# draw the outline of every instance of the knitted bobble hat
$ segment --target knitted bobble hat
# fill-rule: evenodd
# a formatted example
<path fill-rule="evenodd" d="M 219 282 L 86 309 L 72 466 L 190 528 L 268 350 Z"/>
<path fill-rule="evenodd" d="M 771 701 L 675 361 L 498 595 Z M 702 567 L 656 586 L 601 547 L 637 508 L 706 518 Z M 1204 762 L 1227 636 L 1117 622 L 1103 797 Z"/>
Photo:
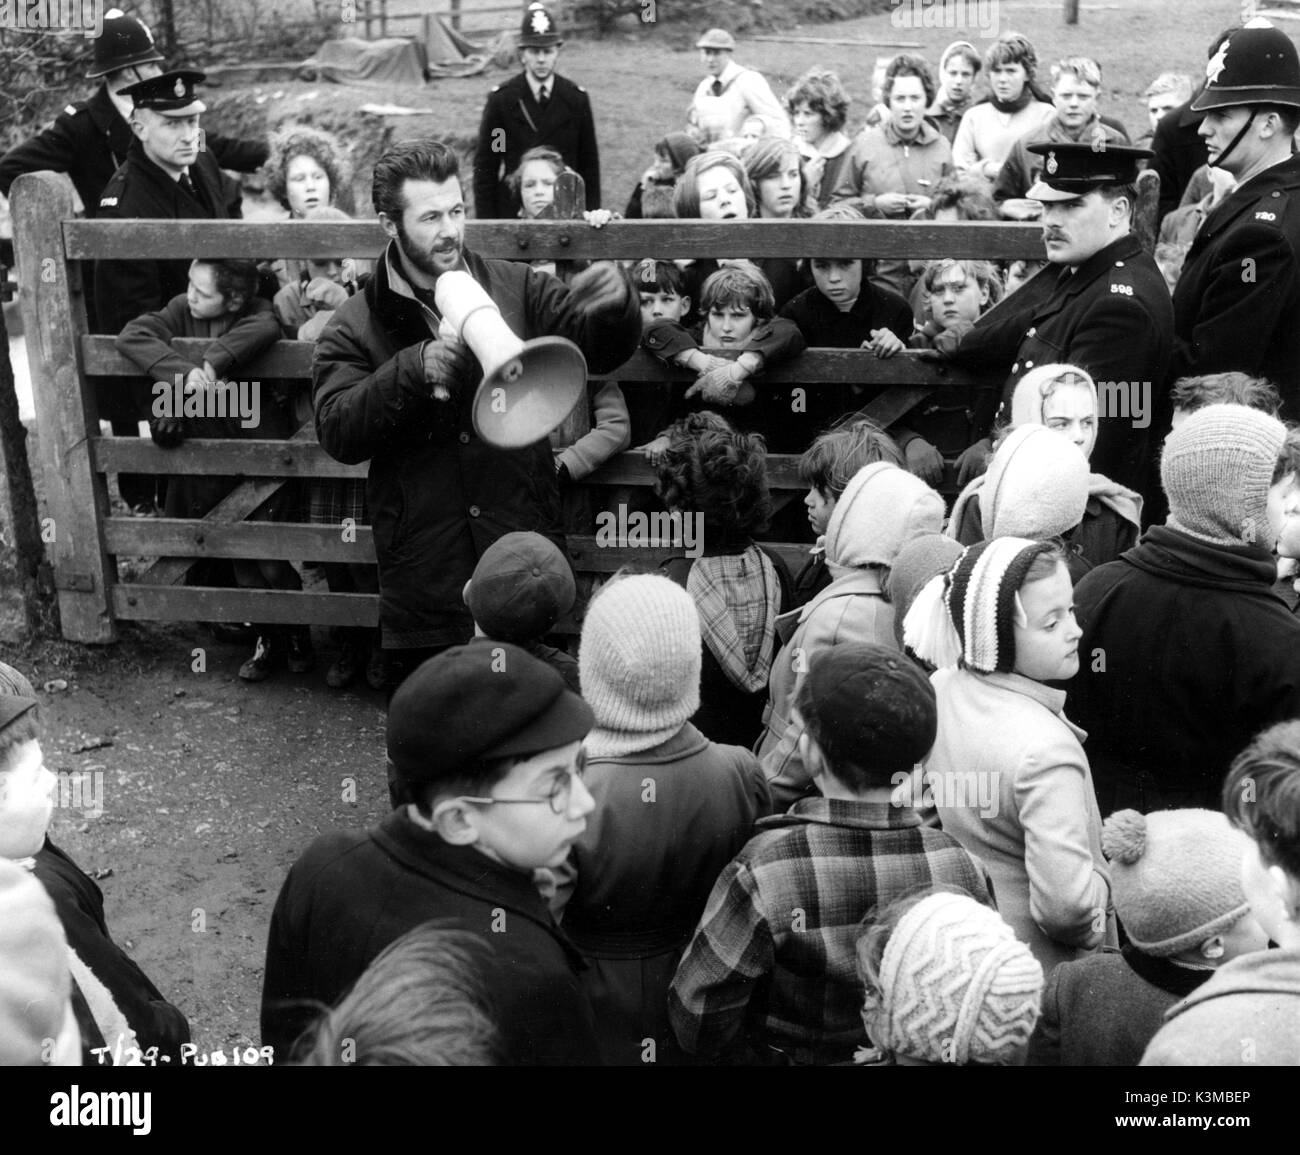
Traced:
<path fill-rule="evenodd" d="M 969 896 L 944 892 L 925 897 L 903 916 L 884 947 L 879 976 L 879 1010 L 873 1042 L 888 1052 L 936 1063 L 1007 1065 L 1018 1063 L 1038 1018 L 1044 981 L 1041 965 L 998 914 Z"/>
<path fill-rule="evenodd" d="M 1024 614 L 1017 594 L 1035 557 L 1054 548 L 1050 542 L 1004 537 L 981 542 L 966 548 L 950 572 L 930 580 L 917 595 L 904 621 L 904 641 L 918 657 L 937 668 L 956 665 L 959 658 L 968 669 L 982 673 L 1011 672 L 1015 661 L 1014 624 Z"/>
<path fill-rule="evenodd" d="M 646 574 L 615 578 L 590 602 L 581 633 L 579 672 L 582 695 L 595 713 L 596 725 L 586 739 L 587 753 L 594 757 L 616 757 L 649 749 L 673 737 L 698 709 L 702 649 L 700 623 L 694 602 L 682 587 L 663 576 Z"/>
<path fill-rule="evenodd" d="M 889 599 L 894 607 L 894 627 L 900 650 L 904 645 L 904 622 L 918 592 L 936 575 L 941 577 L 950 570 L 964 549 L 956 540 L 939 533 L 927 533 L 914 538 L 904 545 L 900 550 L 890 571 L 887 587 Z"/>
<path fill-rule="evenodd" d="M 1111 864 L 1112 890 L 1117 914 L 1135 947 L 1146 954 L 1162 958 L 1196 946 L 1229 928 L 1250 910 L 1240 882 L 1240 863 L 1251 842 L 1245 833 L 1233 828 L 1223 813 L 1201 809 L 1181 809 L 1142 814 L 1133 810 L 1117 811 L 1103 822 L 1102 847 Z"/>
<path fill-rule="evenodd" d="M 1257 544 L 1271 550 L 1267 500 L 1276 459 L 1287 434 L 1282 422 L 1254 408 L 1233 404 L 1212 404 L 1193 412 L 1168 437 L 1160 458 L 1161 480 L 1170 504 L 1167 526 L 1209 543 L 1225 545 Z"/>

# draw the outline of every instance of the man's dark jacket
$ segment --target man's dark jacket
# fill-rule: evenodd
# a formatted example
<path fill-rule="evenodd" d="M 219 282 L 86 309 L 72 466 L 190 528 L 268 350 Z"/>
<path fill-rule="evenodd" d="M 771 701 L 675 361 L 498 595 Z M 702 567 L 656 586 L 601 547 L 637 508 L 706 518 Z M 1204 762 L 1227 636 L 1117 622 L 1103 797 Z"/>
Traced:
<path fill-rule="evenodd" d="M 1136 236 L 1129 233 L 1099 250 L 1072 271 L 1069 267 L 1049 265 L 1008 298 L 982 316 L 951 357 L 958 364 L 974 369 L 1010 371 L 1004 399 L 1023 375 L 1040 364 L 1067 363 L 1085 368 L 1098 383 L 1124 383 L 1124 390 L 1112 385 L 1105 396 L 1124 399 L 1123 408 L 1115 401 L 1116 412 L 1101 412 L 1096 444 L 1090 460 L 1093 470 L 1135 490 L 1145 487 L 1149 424 L 1139 428 L 1135 421 L 1151 421 L 1155 397 L 1166 378 L 1173 331 L 1173 310 L 1167 286 L 1154 260 L 1144 252 Z"/>
<path fill-rule="evenodd" d="M 1214 545 L 1165 526 L 1149 528 L 1135 548 L 1086 574 L 1074 589 L 1078 620 L 1083 632 L 1079 647 L 1080 673 L 1067 685 L 1070 718 L 1089 733 L 1085 745 L 1103 814 L 1131 805 L 1143 811 L 1182 806 L 1219 808 L 1218 792 L 1231 761 L 1260 731 L 1275 722 L 1300 717 L 1300 623 L 1271 588 L 1276 573 L 1272 554 L 1258 545 Z"/>
<path fill-rule="evenodd" d="M 413 824 L 403 808 L 366 832 L 337 832 L 317 838 L 289 871 L 271 918 L 261 1012 L 262 1043 L 276 1047 L 276 1062 L 287 1060 L 291 1045 L 324 1005 L 336 1004 L 384 947 L 429 919 L 472 933 L 483 939 L 481 979 L 493 1007 L 506 1062 L 513 1065 L 570 1065 L 599 1063 L 592 1012 L 576 976 L 585 964 L 553 918 L 530 875 L 502 866 L 471 846 L 454 846 Z"/>
<path fill-rule="evenodd" d="M 544 110 L 537 104 L 525 73 L 521 73 L 493 89 L 484 106 L 474 163 L 474 206 L 476 219 L 512 219 L 518 215 L 519 201 L 507 188 L 506 179 L 518 167 L 520 159 L 527 150 L 544 145 L 554 148 L 584 181 L 587 209 L 600 208 L 600 169 L 593 113 L 586 90 L 563 76 L 552 73 L 548 103 Z"/>
<path fill-rule="evenodd" d="M 135 136 L 113 103 L 106 86 L 102 83 L 89 100 L 68 104 L 51 126 L 0 156 L 0 193 L 8 197 L 11 185 L 19 174 L 44 170 L 68 173 L 89 217 L 96 216 L 103 191 L 116 170 L 125 161 Z M 233 139 L 205 132 L 205 145 L 222 169 L 253 173 L 267 161 L 270 150 L 265 142 Z"/>
<path fill-rule="evenodd" d="M 335 459 L 349 463 L 370 462 L 367 496 L 380 571 L 382 631 L 385 649 L 437 647 L 468 641 L 473 622 L 462 600 L 462 590 L 484 550 L 507 532 L 534 530 L 563 545 L 553 454 L 545 438 L 523 449 L 501 450 L 488 445 L 474 433 L 471 410 L 479 369 L 471 380 L 453 384 L 452 401 L 434 401 L 423 367 L 423 344 L 432 338 L 439 319 L 393 272 L 400 260 L 391 244 L 366 287 L 340 307 L 316 344 L 313 368 L 316 425 L 321 446 Z M 586 318 L 569 307 L 570 290 L 558 280 L 523 263 L 484 259 L 466 250 L 463 267 L 486 289 L 514 333 L 526 340 L 545 335 L 567 336 L 581 348 L 593 373 L 611 371 L 632 356 L 640 336 L 639 298 L 628 279 L 628 295 L 623 310 Z"/>
<path fill-rule="evenodd" d="M 101 219 L 165 218 L 170 220 L 193 219 L 228 219 L 231 215 L 223 194 L 223 176 L 211 153 L 201 152 L 188 171 L 197 196 L 189 193 L 164 170 L 147 157 L 138 139 L 131 145 L 126 162 L 112 175 L 99 200 L 96 216 Z M 95 263 L 95 298 L 99 327 L 104 332 L 117 335 L 126 323 L 146 313 L 159 311 L 176 295 L 187 291 L 190 259 L 160 260 L 138 258 L 130 260 L 102 260 Z"/>
<path fill-rule="evenodd" d="M 1188 252 L 1174 295 L 1174 345 L 1168 379 L 1233 370 L 1270 379 L 1282 395 L 1284 420 L 1300 421 L 1300 236 L 1300 154 L 1267 169 L 1227 195 L 1205 219 Z"/>

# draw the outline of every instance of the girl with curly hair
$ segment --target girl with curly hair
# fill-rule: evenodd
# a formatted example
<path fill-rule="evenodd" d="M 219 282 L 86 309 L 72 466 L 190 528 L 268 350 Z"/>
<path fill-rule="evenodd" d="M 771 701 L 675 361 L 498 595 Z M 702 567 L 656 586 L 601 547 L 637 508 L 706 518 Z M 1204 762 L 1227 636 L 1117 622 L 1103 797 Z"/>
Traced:
<path fill-rule="evenodd" d="M 785 100 L 795 131 L 795 141 L 803 158 L 804 180 L 817 210 L 827 207 L 835 197 L 854 156 L 855 144 L 844 132 L 850 99 L 837 74 L 826 69 L 814 68 L 807 72 L 788 90 Z"/>
<path fill-rule="evenodd" d="M 773 510 L 767 480 L 765 443 L 760 435 L 740 432 L 719 414 L 706 410 L 683 417 L 667 431 L 667 446 L 657 467 L 656 491 L 670 510 L 696 519 L 699 557 L 677 556 L 665 560 L 660 569 L 689 592 L 699 612 L 704 643 L 699 710 L 692 720 L 697 729 L 715 742 L 750 747 L 760 731 L 770 669 L 778 646 L 776 623 L 779 615 L 791 602 L 791 581 L 785 562 L 753 541 L 767 526 Z"/>

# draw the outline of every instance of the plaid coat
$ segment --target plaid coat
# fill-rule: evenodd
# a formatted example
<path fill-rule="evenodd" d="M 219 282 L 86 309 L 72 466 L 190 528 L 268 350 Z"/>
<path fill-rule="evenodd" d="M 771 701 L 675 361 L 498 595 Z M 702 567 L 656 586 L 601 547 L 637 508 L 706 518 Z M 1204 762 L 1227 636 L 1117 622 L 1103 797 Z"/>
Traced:
<path fill-rule="evenodd" d="M 797 1064 L 846 1062 L 867 1041 L 860 1015 L 864 995 L 855 968 L 855 945 L 861 920 L 868 912 L 916 886 L 942 882 L 963 887 L 979 901 L 993 906 L 991 882 L 983 864 L 944 832 L 924 826 L 914 808 L 818 797 L 799 800 L 788 813 L 757 822 L 757 833 L 718 877 L 697 931 L 678 968 L 669 995 L 669 1017 L 682 1049 L 705 1060 L 767 1062 L 776 1051 Z"/>

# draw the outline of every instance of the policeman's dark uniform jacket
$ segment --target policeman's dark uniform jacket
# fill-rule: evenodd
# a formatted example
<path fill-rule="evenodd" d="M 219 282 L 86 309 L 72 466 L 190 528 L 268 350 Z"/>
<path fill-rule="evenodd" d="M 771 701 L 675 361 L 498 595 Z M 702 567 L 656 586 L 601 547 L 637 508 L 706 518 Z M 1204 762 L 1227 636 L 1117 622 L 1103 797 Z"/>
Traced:
<path fill-rule="evenodd" d="M 1154 396 L 1166 376 L 1173 332 L 1173 311 L 1168 289 L 1155 262 L 1132 233 L 1112 241 L 1075 267 L 1048 265 L 1010 296 L 982 316 L 951 358 L 963 367 L 995 371 L 1009 369 L 1004 400 L 1022 376 L 1037 365 L 1066 362 L 1084 368 L 1102 388 L 1102 383 L 1127 383 L 1105 394 L 1130 406 L 1128 413 L 1100 413 L 1097 441 L 1090 460 L 1093 470 L 1131 488 L 1144 489 L 1149 442 L 1148 427 L 1136 428 L 1134 420 L 1150 420 Z M 1030 146 L 1047 157 L 1040 180 L 1027 194 L 1034 199 L 1053 200 L 1080 195 L 1102 184 L 1127 184 L 1136 179 L 1138 160 L 1149 151 L 1113 145 L 1099 153 L 1088 144 Z"/>
<path fill-rule="evenodd" d="M 8 197 L 11 185 L 20 174 L 45 170 L 68 173 L 89 217 L 98 215 L 99 202 L 112 175 L 126 161 L 135 137 L 130 127 L 117 110 L 103 84 L 89 100 L 69 104 L 50 127 L 0 157 L 0 193 Z M 227 138 L 214 133 L 204 133 L 205 147 L 220 168 L 253 173 L 265 163 L 270 153 L 266 143 Z M 227 194 L 228 215 L 237 215 Z"/>
<path fill-rule="evenodd" d="M 141 141 L 136 139 L 128 150 L 127 159 L 105 186 L 95 214 L 102 219 L 162 218 L 169 219 L 228 219 L 234 216 L 224 198 L 222 173 L 211 153 L 200 151 L 187 172 L 193 193 L 147 156 Z M 100 330 L 117 334 L 125 323 L 146 312 L 159 310 L 175 295 L 187 290 L 189 258 L 173 260 L 100 260 L 95 266 L 95 298 Z M 204 74 L 195 72 L 175 72 L 132 86 L 139 106 L 157 108 L 172 102 L 176 107 L 203 106 L 194 96 L 194 86 Z M 182 95 L 174 95 L 178 83 L 184 90 Z"/>
<path fill-rule="evenodd" d="M 1234 370 L 1267 378 L 1277 386 L 1283 401 L 1282 418 L 1300 421 L 1300 157 L 1293 151 L 1291 157 L 1261 172 L 1227 195 L 1205 220 L 1190 248 L 1174 294 L 1174 346 L 1168 382 L 1183 376 Z M 1300 54 L 1287 34 L 1262 22 L 1233 32 L 1210 63 L 1207 86 L 1193 104 L 1198 111 L 1241 105 L 1282 105 L 1300 108 Z M 1227 149 L 1215 159 L 1226 159 Z"/>
<path fill-rule="evenodd" d="M 600 208 L 600 169 L 594 118 L 586 89 L 553 71 L 546 82 L 549 92 L 545 108 L 538 104 L 525 71 L 493 89 L 483 111 L 475 156 L 473 181 L 476 218 L 483 219 L 509 219 L 518 216 L 519 202 L 505 183 L 527 150 L 544 145 L 554 148 L 584 181 L 587 209 Z M 518 47 L 546 47 L 562 44 L 549 15 L 539 4 L 528 9 Z M 540 32 L 531 20 L 543 26 Z"/>
<path fill-rule="evenodd" d="M 89 99 L 68 104 L 50 127 L 0 157 L 0 194 L 8 197 L 13 181 L 23 173 L 47 170 L 69 174 L 88 216 L 95 216 L 103 190 L 118 167 L 125 162 L 135 135 L 117 108 L 104 81 Z M 95 41 L 88 79 L 96 79 L 125 69 L 164 61 L 147 26 L 132 16 L 106 13 L 102 33 Z M 230 139 L 216 134 L 206 134 L 206 145 L 222 168 L 253 173 L 268 160 L 269 150 L 265 142 Z"/>
<path fill-rule="evenodd" d="M 475 380 L 455 383 L 451 401 L 434 400 L 423 362 L 424 343 L 437 336 L 440 321 L 431 292 L 415 289 L 406 279 L 394 240 L 364 290 L 341 305 L 316 344 L 313 366 L 315 417 L 320 444 L 333 457 L 348 464 L 370 461 L 367 492 L 380 575 L 380 620 L 385 650 L 438 648 L 468 641 L 474 628 L 461 592 L 484 550 L 508 531 L 535 531 L 563 546 L 558 486 L 551 448 L 546 437 L 523 449 L 497 449 L 477 437 L 471 420 Z M 462 266 L 487 292 L 514 333 L 526 340 L 545 335 L 567 336 L 581 348 L 593 373 L 611 371 L 633 354 L 641 335 L 639 297 L 627 275 L 627 298 L 622 310 L 584 317 L 569 305 L 570 290 L 561 281 L 524 263 L 484 258 L 464 249 Z"/>

